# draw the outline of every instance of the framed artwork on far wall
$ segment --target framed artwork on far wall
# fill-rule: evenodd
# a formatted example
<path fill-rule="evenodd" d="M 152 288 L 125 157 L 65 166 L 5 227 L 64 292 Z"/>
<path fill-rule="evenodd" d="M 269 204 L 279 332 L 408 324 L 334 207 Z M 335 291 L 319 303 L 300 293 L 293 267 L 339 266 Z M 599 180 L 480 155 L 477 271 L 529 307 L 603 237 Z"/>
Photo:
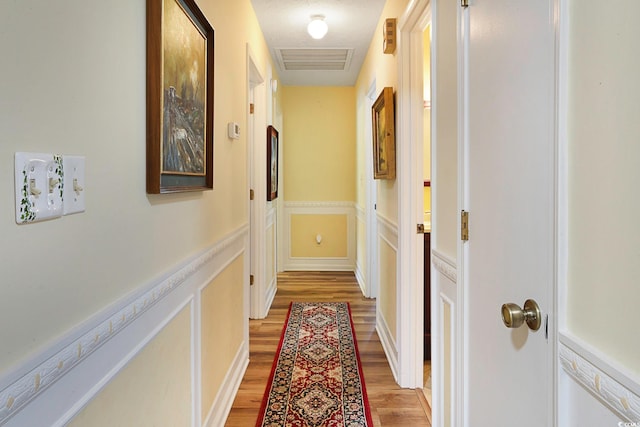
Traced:
<path fill-rule="evenodd" d="M 271 201 L 277 198 L 278 188 L 278 165 L 279 133 L 274 127 L 270 125 L 267 130 L 267 201 Z"/>
<path fill-rule="evenodd" d="M 395 140 L 395 123 L 394 96 L 392 87 L 385 87 L 372 106 L 372 123 L 373 147 L 374 179 L 386 179 L 391 180 L 395 179 L 396 175 Z"/>
<path fill-rule="evenodd" d="M 214 31 L 194 0 L 147 0 L 147 193 L 154 194 L 213 189 L 214 57 Z"/>

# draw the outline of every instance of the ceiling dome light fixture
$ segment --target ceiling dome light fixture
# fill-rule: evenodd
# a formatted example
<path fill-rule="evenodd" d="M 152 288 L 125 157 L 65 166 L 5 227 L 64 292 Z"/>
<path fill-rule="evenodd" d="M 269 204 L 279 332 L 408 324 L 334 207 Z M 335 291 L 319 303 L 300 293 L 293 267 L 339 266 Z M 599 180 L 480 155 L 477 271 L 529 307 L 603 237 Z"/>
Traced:
<path fill-rule="evenodd" d="M 315 39 L 322 39 L 326 34 L 328 30 L 328 26 L 324 19 L 325 19 L 325 15 L 311 15 L 311 21 L 308 25 L 307 29 L 309 34 Z"/>

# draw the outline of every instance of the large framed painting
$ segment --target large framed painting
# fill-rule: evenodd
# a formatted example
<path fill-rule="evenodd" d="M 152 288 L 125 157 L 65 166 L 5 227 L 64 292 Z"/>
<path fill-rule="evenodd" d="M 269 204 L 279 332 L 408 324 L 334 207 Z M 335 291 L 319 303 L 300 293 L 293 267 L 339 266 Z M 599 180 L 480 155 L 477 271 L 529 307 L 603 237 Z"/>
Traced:
<path fill-rule="evenodd" d="M 267 130 L 267 201 L 271 201 L 277 198 L 278 192 L 278 157 L 279 133 L 274 127 L 270 125 Z"/>
<path fill-rule="evenodd" d="M 213 189 L 213 150 L 214 48 L 214 31 L 204 15 L 193 0 L 147 0 L 147 192 L 152 194 Z"/>
<path fill-rule="evenodd" d="M 394 99 L 393 88 L 389 87 L 385 87 L 377 98 L 372 107 L 372 123 L 373 147 L 374 179 L 386 179 L 390 180 L 395 179 L 396 175 L 395 140 L 395 122 Z"/>

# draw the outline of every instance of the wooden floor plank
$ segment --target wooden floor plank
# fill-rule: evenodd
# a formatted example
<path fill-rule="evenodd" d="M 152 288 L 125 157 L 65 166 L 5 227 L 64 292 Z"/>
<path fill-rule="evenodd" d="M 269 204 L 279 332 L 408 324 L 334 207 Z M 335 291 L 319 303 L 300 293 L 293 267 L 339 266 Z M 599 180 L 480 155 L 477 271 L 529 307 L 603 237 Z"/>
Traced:
<path fill-rule="evenodd" d="M 419 427 L 430 427 L 428 408 L 420 390 L 401 389 L 396 383 L 394 379 L 375 328 L 375 300 L 364 298 L 353 273 L 341 272 L 286 272 L 278 275 L 278 290 L 268 317 L 260 320 L 250 320 L 250 363 L 235 400 L 225 426 L 230 427 L 250 427 L 255 425 L 269 375 L 288 309 L 291 301 L 346 301 L 350 303 L 353 319 L 373 421 L 376 427 L 406 426 Z"/>

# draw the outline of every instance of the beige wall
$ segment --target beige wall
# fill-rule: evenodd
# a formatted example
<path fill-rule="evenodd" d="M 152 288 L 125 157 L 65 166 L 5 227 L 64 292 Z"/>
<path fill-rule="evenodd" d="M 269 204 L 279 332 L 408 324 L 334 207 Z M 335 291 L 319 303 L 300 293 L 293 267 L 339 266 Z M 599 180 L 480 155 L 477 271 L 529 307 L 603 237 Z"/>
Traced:
<path fill-rule="evenodd" d="M 348 243 L 346 238 L 348 227 L 348 220 L 347 215 L 333 214 L 326 214 L 322 215 L 314 214 L 301 214 L 297 215 L 291 215 L 291 255 L 294 257 L 347 257 Z M 319 234 L 321 236 L 320 243 L 317 242 L 316 238 Z"/>
<path fill-rule="evenodd" d="M 0 324 L 17 326 L 0 328 L 0 373 L 22 362 L 100 310 L 149 283 L 247 223 L 246 133 L 237 142 L 226 137 L 226 124 L 233 120 L 246 130 L 246 46 L 248 42 L 264 71 L 271 67 L 268 52 L 249 1 L 199 0 L 199 4 L 215 30 L 215 106 L 214 191 L 150 196 L 145 191 L 146 97 L 146 0 L 0 2 L 0 54 L 3 63 L 0 84 L 0 127 L 3 133 L 0 148 L 0 206 L 6 207 L 0 211 Z M 51 221 L 18 226 L 14 220 L 13 157 L 17 151 L 81 155 L 86 157 L 86 212 Z M 242 296 L 242 285 L 224 291 L 214 288 L 210 298 L 216 301 L 209 324 L 227 324 L 229 315 L 223 308 L 235 303 L 237 317 L 243 313 L 236 303 Z M 133 362 L 113 383 L 141 382 L 140 387 L 149 387 L 146 363 Z M 183 382 L 190 378 L 182 360 L 176 372 L 156 371 L 158 384 L 171 383 L 178 371 Z M 188 323 L 182 333 L 162 332 L 158 339 L 175 344 L 177 352 L 189 332 Z M 227 357 L 207 369 L 219 377 L 229 370 Z M 241 285 L 243 279 L 242 268 L 233 268 L 225 280 Z M 240 329 L 229 329 L 228 345 L 237 344 L 242 337 Z M 160 357 L 152 347 L 135 360 Z M 188 388 L 182 398 L 190 398 Z M 112 406 L 101 405 L 105 412 Z"/>
<path fill-rule="evenodd" d="M 282 89 L 282 105 L 286 141 L 283 146 L 284 184 L 285 202 L 312 203 L 308 207 L 309 213 L 301 214 L 286 211 L 285 220 L 289 220 L 288 229 L 288 255 L 291 259 L 312 258 L 319 262 L 323 259 L 347 257 L 349 242 L 355 240 L 355 230 L 347 228 L 347 215 L 336 215 L 330 206 L 335 202 L 354 202 L 356 197 L 356 177 L 355 173 L 356 153 L 355 94 L 354 87 L 317 87 L 289 86 Z M 319 233 L 322 237 L 321 243 L 317 244 L 315 238 Z"/>
<path fill-rule="evenodd" d="M 640 289 L 638 282 L 640 275 L 640 228 L 637 224 L 637 213 L 640 208 L 640 143 L 640 103 L 638 99 L 640 84 L 636 77 L 640 72 L 640 57 L 637 53 L 638 27 L 636 17 L 640 15 L 640 5 L 630 0 L 619 0 L 610 5 L 590 1 L 587 8 L 583 3 L 572 0 L 570 4 L 569 110 L 568 123 L 569 151 L 569 253 L 567 325 L 569 330 L 636 374 L 640 374 L 640 344 L 636 329 Z"/>

